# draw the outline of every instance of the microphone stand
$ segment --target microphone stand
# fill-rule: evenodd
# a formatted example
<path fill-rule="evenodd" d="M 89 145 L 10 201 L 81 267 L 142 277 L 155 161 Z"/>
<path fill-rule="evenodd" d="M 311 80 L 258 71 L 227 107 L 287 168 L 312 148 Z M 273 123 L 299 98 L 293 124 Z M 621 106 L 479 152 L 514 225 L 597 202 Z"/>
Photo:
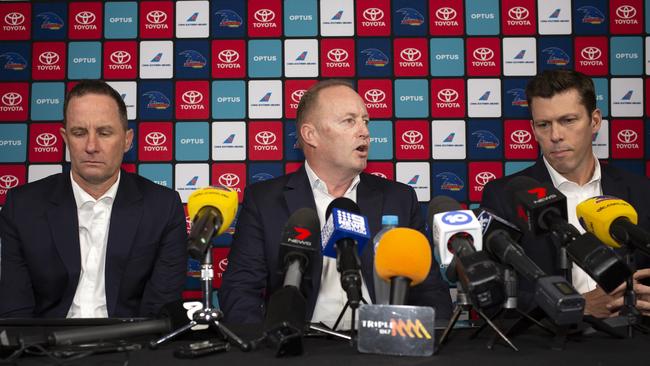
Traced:
<path fill-rule="evenodd" d="M 353 305 L 348 298 L 348 300 L 342 309 L 331 331 L 336 331 L 348 307 L 350 307 L 351 311 L 351 334 L 352 336 L 349 342 L 354 343 L 354 338 L 356 319 L 356 312 L 358 308 L 359 304 Z M 361 297 L 361 303 L 368 304 L 365 298 Z"/>
<path fill-rule="evenodd" d="M 216 327 L 218 330 L 228 341 L 233 343 L 245 352 L 251 350 L 251 345 L 243 340 L 222 323 L 223 313 L 219 310 L 213 307 L 211 299 L 213 275 L 214 276 L 211 251 L 208 249 L 205 254 L 201 267 L 202 300 L 204 308 L 194 313 L 193 318 L 190 322 L 157 339 L 152 340 L 149 344 L 149 349 L 155 349 L 163 343 L 181 334 L 185 333 L 197 325 L 210 325 Z"/>
<path fill-rule="evenodd" d="M 461 284 L 459 283 L 457 295 L 456 305 L 450 321 L 443 333 L 438 344 L 441 346 L 445 343 L 460 315 L 463 311 L 467 311 L 474 309 L 485 322 L 488 325 L 494 330 L 495 334 L 501 337 L 514 351 L 520 351 L 497 326 L 492 321 L 481 309 L 472 305 Z M 475 338 L 474 334 L 471 338 Z M 490 346 L 487 347 L 491 349 Z"/>

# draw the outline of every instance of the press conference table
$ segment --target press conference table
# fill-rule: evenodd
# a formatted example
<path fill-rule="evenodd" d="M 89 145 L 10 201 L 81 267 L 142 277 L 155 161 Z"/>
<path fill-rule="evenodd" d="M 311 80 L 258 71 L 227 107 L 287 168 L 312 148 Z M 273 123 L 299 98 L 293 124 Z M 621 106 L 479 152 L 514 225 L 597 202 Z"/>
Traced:
<path fill-rule="evenodd" d="M 186 339 L 171 342 L 154 351 L 145 349 L 128 353 L 129 365 L 163 366 L 168 365 L 227 365 L 232 366 L 255 365 L 305 365 L 314 366 L 323 365 L 330 366 L 353 365 L 451 365 L 455 366 L 522 365 L 530 366 L 537 365 L 617 365 L 634 362 L 638 365 L 650 365 L 650 336 L 636 332 L 632 339 L 615 339 L 601 333 L 570 339 L 562 352 L 549 349 L 551 339 L 547 335 L 532 329 L 511 339 L 520 350 L 516 352 L 500 343 L 492 350 L 485 348 L 490 335 L 486 331 L 478 338 L 470 340 L 469 336 L 472 331 L 466 328 L 452 331 L 451 337 L 445 345 L 441 347 L 436 355 L 429 357 L 402 357 L 379 355 L 362 354 L 343 340 L 320 338 L 305 338 L 304 343 L 304 352 L 303 356 L 276 358 L 272 349 L 263 347 L 253 351 L 245 353 L 234 347 L 228 352 L 210 355 L 195 359 L 179 359 L 173 356 L 173 350 L 192 341 Z M 123 364 L 127 357 L 125 353 L 112 353 L 95 355 L 75 361 L 66 362 L 67 365 L 94 365 Z M 230 326 L 233 330 L 245 339 L 252 339 L 259 335 L 259 327 L 249 326 Z M 16 363 L 20 365 L 50 365 L 54 362 L 46 357 L 24 356 Z M 214 335 L 210 331 L 192 334 L 193 339 L 208 339 Z M 436 331 L 436 339 L 440 338 L 441 332 Z M 150 338 L 138 339 L 144 341 Z"/>

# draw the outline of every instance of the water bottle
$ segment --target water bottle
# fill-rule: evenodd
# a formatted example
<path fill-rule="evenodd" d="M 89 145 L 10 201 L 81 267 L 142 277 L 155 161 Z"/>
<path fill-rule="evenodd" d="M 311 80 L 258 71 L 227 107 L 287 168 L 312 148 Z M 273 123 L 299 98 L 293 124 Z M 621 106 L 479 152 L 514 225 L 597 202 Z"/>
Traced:
<path fill-rule="evenodd" d="M 374 281 L 375 299 L 375 304 L 389 304 L 390 292 L 390 283 L 379 277 L 376 270 L 374 262 L 373 264 Z M 373 240 L 373 246 L 375 253 L 384 233 L 398 226 L 398 216 L 394 215 L 382 215 L 382 228 L 375 236 Z"/>

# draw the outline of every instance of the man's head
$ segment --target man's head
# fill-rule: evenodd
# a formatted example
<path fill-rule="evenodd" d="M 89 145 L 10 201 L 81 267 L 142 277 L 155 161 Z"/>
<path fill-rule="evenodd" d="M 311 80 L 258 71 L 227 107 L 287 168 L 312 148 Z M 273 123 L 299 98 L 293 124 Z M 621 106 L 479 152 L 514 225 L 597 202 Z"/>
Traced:
<path fill-rule="evenodd" d="M 133 130 L 128 129 L 126 107 L 121 97 L 116 91 L 103 81 L 91 80 L 85 80 L 76 85 L 67 95 L 64 104 L 64 127 L 59 130 L 70 152 L 72 174 L 76 182 L 86 190 L 93 188 L 109 188 L 118 175 L 124 153 L 129 150 L 133 139 Z"/>
<path fill-rule="evenodd" d="M 319 169 L 327 174 L 339 174 L 352 175 L 357 174 L 366 168 L 369 147 L 369 131 L 367 126 L 369 119 L 364 102 L 348 82 L 333 79 L 320 82 L 308 90 L 303 96 L 298 106 L 296 126 L 299 142 L 309 163 L 315 170 Z"/>
<path fill-rule="evenodd" d="M 570 70 L 554 70 L 545 72 L 531 79 L 526 88 L 529 107 L 531 111 L 533 132 L 536 140 L 540 145 L 543 154 L 552 167 L 568 179 L 583 185 L 592 176 L 594 163 L 592 148 L 593 135 L 598 132 L 602 118 L 601 112 L 596 106 L 595 90 L 592 80 L 588 77 L 578 72 Z"/>

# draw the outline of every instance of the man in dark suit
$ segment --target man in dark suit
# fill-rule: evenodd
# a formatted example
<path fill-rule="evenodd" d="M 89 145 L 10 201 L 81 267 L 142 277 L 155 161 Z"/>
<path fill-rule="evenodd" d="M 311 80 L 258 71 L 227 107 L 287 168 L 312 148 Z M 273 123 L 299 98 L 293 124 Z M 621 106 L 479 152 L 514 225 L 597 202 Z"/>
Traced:
<path fill-rule="evenodd" d="M 120 95 L 103 81 L 82 81 L 69 92 L 64 105 L 64 124 L 61 134 L 70 152 L 71 166 L 70 173 L 57 174 L 14 189 L 8 193 L 6 203 L 0 214 L 1 255 L 0 260 L 0 317 L 121 317 L 154 316 L 165 303 L 180 299 L 185 279 L 186 259 L 186 225 L 182 205 L 177 193 L 136 175 L 120 171 L 123 155 L 131 146 L 134 130 L 128 129 L 125 105 Z"/>
<path fill-rule="evenodd" d="M 579 72 L 567 70 L 547 71 L 531 80 L 526 89 L 529 107 L 531 111 L 533 132 L 543 154 L 534 165 L 513 175 L 490 182 L 486 185 L 483 194 L 482 206 L 494 210 L 497 215 L 514 221 L 514 206 L 505 200 L 504 188 L 513 177 L 526 176 L 552 184 L 566 196 L 569 222 L 584 233 L 576 217 L 576 205 L 585 199 L 603 194 L 617 197 L 630 203 L 637 209 L 640 227 L 650 228 L 650 184 L 647 178 L 638 176 L 606 164 L 600 164 L 592 150 L 592 137 L 601 127 L 602 115 L 596 104 L 595 92 L 592 80 Z M 585 312 L 598 317 L 606 317 L 615 314 L 623 304 L 623 285 L 608 295 L 575 264 L 572 269 L 573 284 L 587 301 Z M 561 274 L 557 258 L 557 247 L 551 235 L 536 237 L 527 232 L 520 242 L 527 254 L 548 274 Z M 636 292 L 638 297 L 637 308 L 646 315 L 650 315 L 650 287 L 638 282 L 650 277 L 650 259 L 639 254 L 636 259 L 637 268 L 642 268 L 635 273 Z M 521 296 L 524 306 L 529 305 L 532 297 L 533 284 L 520 280 Z"/>
<path fill-rule="evenodd" d="M 325 210 L 331 201 L 338 197 L 346 197 L 356 201 L 363 215 L 367 215 L 371 235 L 375 235 L 381 228 L 381 214 L 398 215 L 400 226 L 411 227 L 424 232 L 425 224 L 419 213 L 417 198 L 413 189 L 406 185 L 362 173 L 366 166 L 369 146 L 368 114 L 362 99 L 346 82 L 330 79 L 314 86 L 302 97 L 297 113 L 297 127 L 298 139 L 307 160 L 297 172 L 250 186 L 246 191 L 221 288 L 219 292 L 221 306 L 228 322 L 254 323 L 263 321 L 267 298 L 282 285 L 282 278 L 278 271 L 278 253 L 282 230 L 289 216 L 298 209 L 308 207 L 317 210 L 322 228 L 325 220 Z M 334 261 L 330 257 L 315 262 L 305 287 L 307 298 L 307 320 L 332 325 L 347 300 L 342 289 Z M 437 319 L 449 319 L 451 307 L 448 287 L 442 280 L 435 260 L 427 279 L 410 291 L 409 304 L 435 306 Z M 373 277 L 374 247 L 368 244 L 361 255 L 364 298 L 374 302 Z"/>

